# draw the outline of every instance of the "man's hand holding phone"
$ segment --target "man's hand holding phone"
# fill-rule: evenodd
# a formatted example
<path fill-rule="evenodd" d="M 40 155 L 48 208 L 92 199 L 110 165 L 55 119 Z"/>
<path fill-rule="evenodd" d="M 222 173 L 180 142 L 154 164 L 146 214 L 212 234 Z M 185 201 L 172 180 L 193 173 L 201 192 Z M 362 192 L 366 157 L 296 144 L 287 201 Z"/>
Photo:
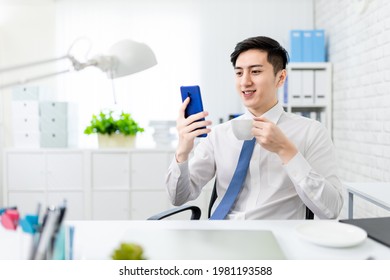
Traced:
<path fill-rule="evenodd" d="M 199 91 L 199 96 L 192 95 L 194 87 L 181 87 L 181 90 L 183 102 L 180 108 L 179 115 L 177 121 L 177 128 L 179 136 L 179 140 L 177 149 L 176 154 L 176 158 L 177 162 L 183 162 L 187 160 L 191 151 L 194 146 L 194 139 L 200 136 L 204 137 L 212 130 L 206 127 L 211 125 L 211 121 L 204 120 L 208 116 L 208 112 L 203 111 L 203 107 L 201 102 L 200 95 L 199 87 L 195 88 L 195 95 Z M 194 101 L 197 103 L 190 103 Z M 193 98 L 191 101 L 191 97 Z"/>

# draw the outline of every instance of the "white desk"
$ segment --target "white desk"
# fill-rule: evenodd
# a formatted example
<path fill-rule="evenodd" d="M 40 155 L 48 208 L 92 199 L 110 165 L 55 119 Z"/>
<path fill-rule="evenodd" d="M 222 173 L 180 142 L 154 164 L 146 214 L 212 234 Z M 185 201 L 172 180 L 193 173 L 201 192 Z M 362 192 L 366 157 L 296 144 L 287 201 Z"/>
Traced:
<path fill-rule="evenodd" d="M 367 259 L 369 257 L 380 259 L 390 260 L 390 248 L 387 247 L 369 238 L 362 243 L 356 246 L 347 248 L 331 248 L 318 246 L 300 238 L 296 232 L 295 227 L 303 223 L 313 223 L 324 222 L 319 220 L 300 220 L 276 221 L 272 220 L 246 221 L 214 221 L 203 220 L 199 221 L 69 221 L 65 224 L 75 226 L 74 245 L 74 259 L 104 260 L 109 258 L 114 249 L 118 247 L 121 241 L 128 241 L 137 242 L 137 240 L 128 240 L 128 233 L 134 230 L 150 230 L 157 235 L 163 230 L 215 230 L 234 231 L 241 230 L 245 231 L 266 230 L 271 230 L 274 234 L 284 254 L 287 259 L 306 260 L 340 260 L 344 259 L 351 260 Z M 0 260 L 13 259 L 26 259 L 31 245 L 31 236 L 25 234 L 19 229 L 16 231 L 8 231 L 0 226 Z M 145 244 L 143 248 L 148 259 L 160 259 L 151 253 L 150 247 Z M 171 249 L 175 252 L 175 247 Z M 244 256 L 247 258 L 251 256 Z"/>
<path fill-rule="evenodd" d="M 348 218 L 351 219 L 353 218 L 353 210 L 354 194 L 378 206 L 390 211 L 390 183 L 374 182 L 368 183 L 343 183 L 346 187 L 348 194 Z"/>
<path fill-rule="evenodd" d="M 390 260 L 390 248 L 368 238 L 362 243 L 356 246 L 347 248 L 331 248 L 318 246 L 300 238 L 294 228 L 303 223 L 317 223 L 322 221 L 314 220 L 262 221 L 214 221 L 203 220 L 199 221 L 71 221 L 67 224 L 75 226 L 74 249 L 74 259 L 108 259 L 111 254 L 121 241 L 126 241 L 126 232 L 133 230 L 146 229 L 153 230 L 157 236 L 160 230 L 172 229 L 207 230 L 271 230 L 274 234 L 287 259 L 307 260 L 312 259 L 318 260 L 363 259 L 370 257 L 377 259 L 383 259 Z M 147 255 L 149 250 L 145 244 L 144 250 Z M 153 259 L 152 255 L 148 254 L 149 259 Z"/>

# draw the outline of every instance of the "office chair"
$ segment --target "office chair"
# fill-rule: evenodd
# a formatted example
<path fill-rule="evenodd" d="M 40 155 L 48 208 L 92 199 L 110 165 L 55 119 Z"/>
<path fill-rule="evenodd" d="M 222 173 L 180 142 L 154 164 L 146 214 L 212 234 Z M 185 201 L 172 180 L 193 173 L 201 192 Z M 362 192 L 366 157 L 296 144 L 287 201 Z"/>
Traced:
<path fill-rule="evenodd" d="M 199 220 L 201 216 L 201 210 L 199 207 L 191 205 L 181 205 L 183 206 L 176 207 L 162 212 L 152 216 L 147 219 L 148 220 L 161 220 L 176 214 L 186 211 L 191 211 L 191 215 L 190 219 L 193 220 Z M 215 180 L 215 181 L 210 199 L 208 210 L 208 218 L 210 218 L 213 205 L 218 196 L 217 194 L 216 187 L 217 180 Z M 305 219 L 309 220 L 310 219 L 314 219 L 314 214 L 307 206 L 306 208 L 306 212 Z"/>

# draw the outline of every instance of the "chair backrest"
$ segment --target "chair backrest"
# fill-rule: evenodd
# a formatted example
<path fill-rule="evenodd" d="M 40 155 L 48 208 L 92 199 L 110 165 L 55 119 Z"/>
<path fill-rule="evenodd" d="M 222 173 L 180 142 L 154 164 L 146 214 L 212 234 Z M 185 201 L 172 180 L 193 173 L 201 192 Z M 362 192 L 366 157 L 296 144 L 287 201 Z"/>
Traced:
<path fill-rule="evenodd" d="M 216 189 L 217 179 L 215 179 L 215 180 L 212 192 L 210 199 L 208 210 L 208 218 L 210 218 L 213 205 L 216 200 L 218 196 Z M 305 219 L 312 220 L 310 219 L 314 219 L 314 214 L 307 206 L 306 208 L 306 212 Z"/>

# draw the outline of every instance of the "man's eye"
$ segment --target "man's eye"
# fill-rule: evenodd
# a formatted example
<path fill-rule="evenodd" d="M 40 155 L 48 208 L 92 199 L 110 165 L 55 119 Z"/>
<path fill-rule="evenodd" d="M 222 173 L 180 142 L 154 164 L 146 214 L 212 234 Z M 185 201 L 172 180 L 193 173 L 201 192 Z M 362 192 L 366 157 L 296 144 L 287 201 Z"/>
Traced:
<path fill-rule="evenodd" d="M 255 74 L 259 74 L 263 71 L 259 70 L 252 70 L 252 73 Z"/>
<path fill-rule="evenodd" d="M 238 76 L 242 76 L 242 72 L 240 70 L 239 72 L 235 72 L 235 75 Z"/>

